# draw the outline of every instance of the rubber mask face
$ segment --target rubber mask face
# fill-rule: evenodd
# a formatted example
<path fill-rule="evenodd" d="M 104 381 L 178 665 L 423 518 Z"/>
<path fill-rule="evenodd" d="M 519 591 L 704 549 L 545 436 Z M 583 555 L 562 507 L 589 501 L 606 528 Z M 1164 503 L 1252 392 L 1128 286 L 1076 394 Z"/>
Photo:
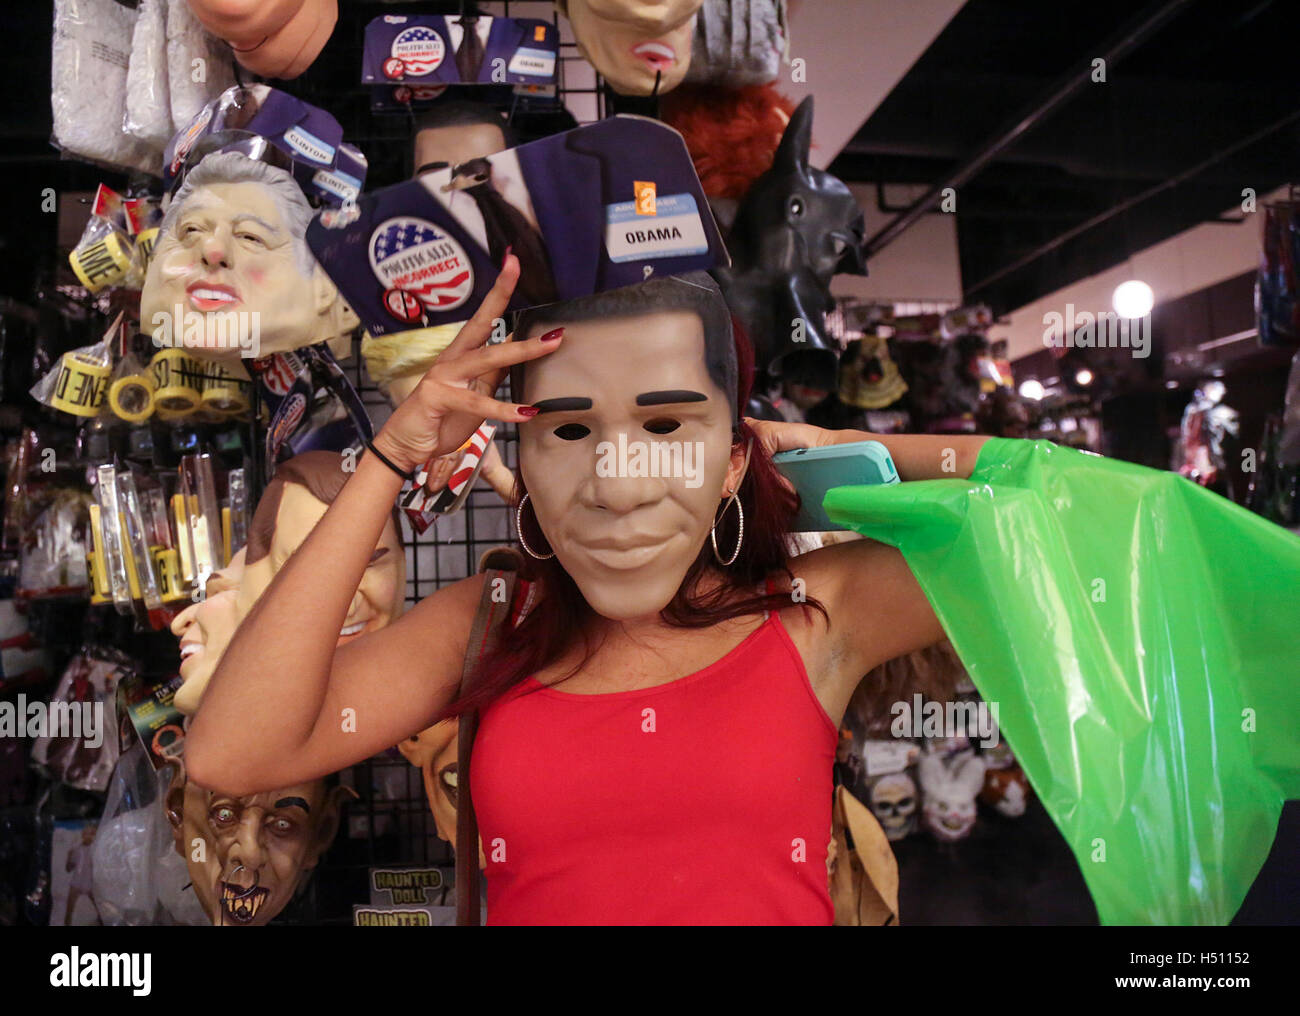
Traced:
<path fill-rule="evenodd" d="M 703 0 L 567 0 L 567 14 L 581 53 L 620 95 L 649 95 L 654 92 L 657 78 L 659 95 L 671 91 L 681 83 L 689 68 L 697 13 Z"/>
<path fill-rule="evenodd" d="M 382 534 L 351 603 L 338 639 L 339 646 L 387 625 L 402 614 L 405 600 L 405 559 L 398 535 L 391 520 L 386 522 Z M 287 483 L 284 487 L 276 518 L 276 524 L 269 552 L 262 558 L 246 567 L 239 598 L 240 609 L 247 612 L 270 583 L 276 573 L 303 542 L 328 509 L 328 505 L 318 500 L 304 487 L 296 483 Z"/>
<path fill-rule="evenodd" d="M 165 323 L 170 340 L 161 344 L 184 346 L 195 356 L 218 360 L 259 356 L 306 346 L 317 340 L 339 294 L 318 264 L 305 275 L 300 262 L 304 237 L 291 235 L 273 190 L 258 182 L 209 183 L 189 194 L 171 229 L 159 238 L 141 296 L 141 329 L 157 337 Z"/>
<path fill-rule="evenodd" d="M 172 623 L 171 630 L 179 639 L 181 660 L 179 670 L 184 683 L 174 696 L 174 704 L 179 711 L 187 715 L 195 712 L 215 668 L 243 617 L 239 604 L 239 587 L 243 572 L 243 554 L 241 550 L 227 568 L 213 574 L 205 587 L 205 598 L 182 611 Z"/>
<path fill-rule="evenodd" d="M 500 128 L 486 123 L 473 123 L 426 128 L 416 134 L 414 146 L 414 161 L 417 175 L 421 168 L 436 164 L 455 166 L 468 161 L 499 153 L 506 149 L 505 138 Z"/>
<path fill-rule="evenodd" d="M 543 409 L 536 419 L 520 428 L 520 463 L 530 502 L 547 544 L 593 608 L 604 617 L 621 620 L 654 615 L 672 600 L 707 537 L 726 491 L 739 482 L 744 453 L 732 457 L 732 419 L 727 397 L 709 376 L 705 363 L 703 325 L 691 311 L 669 311 L 565 324 L 564 339 L 558 351 L 528 365 L 524 373 L 525 401 Z"/>
<path fill-rule="evenodd" d="M 264 926 L 288 904 L 306 874 L 312 870 L 338 830 L 340 790 L 327 791 L 322 780 L 240 798 L 204 789 L 191 781 L 168 793 L 167 809 L 177 851 L 186 859 L 193 887 L 203 909 L 215 926 Z"/>

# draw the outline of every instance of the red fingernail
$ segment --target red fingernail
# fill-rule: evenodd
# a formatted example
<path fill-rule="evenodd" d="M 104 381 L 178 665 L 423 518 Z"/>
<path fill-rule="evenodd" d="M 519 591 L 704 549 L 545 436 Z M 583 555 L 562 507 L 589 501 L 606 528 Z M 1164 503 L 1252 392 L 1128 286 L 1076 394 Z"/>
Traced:
<path fill-rule="evenodd" d="M 564 327 L 557 327 L 540 336 L 540 342 L 550 342 L 558 340 L 563 335 L 564 331 Z"/>
<path fill-rule="evenodd" d="M 526 418 L 531 418 L 535 416 L 540 412 L 539 408 L 532 406 L 524 406 L 517 409 L 518 414 Z"/>
<path fill-rule="evenodd" d="M 508 245 L 503 256 L 502 265 L 503 269 L 509 258 L 511 254 L 513 249 L 513 245 Z"/>

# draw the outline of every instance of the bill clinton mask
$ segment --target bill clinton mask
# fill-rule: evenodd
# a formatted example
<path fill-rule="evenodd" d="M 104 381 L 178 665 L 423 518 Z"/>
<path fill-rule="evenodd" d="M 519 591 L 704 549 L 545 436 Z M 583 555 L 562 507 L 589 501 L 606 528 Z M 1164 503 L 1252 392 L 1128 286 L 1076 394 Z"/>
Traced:
<path fill-rule="evenodd" d="M 290 173 L 235 152 L 219 152 L 208 156 L 190 172 L 166 211 L 141 295 L 141 328 L 160 345 L 183 345 L 196 357 L 219 360 L 261 356 L 309 345 L 333 334 L 337 289 L 314 259 L 304 237 L 313 212 Z"/>

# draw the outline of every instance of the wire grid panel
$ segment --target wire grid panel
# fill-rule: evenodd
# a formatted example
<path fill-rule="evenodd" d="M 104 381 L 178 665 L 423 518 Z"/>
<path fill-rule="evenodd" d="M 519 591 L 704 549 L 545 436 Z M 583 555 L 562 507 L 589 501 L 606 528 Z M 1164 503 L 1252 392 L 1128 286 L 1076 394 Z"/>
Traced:
<path fill-rule="evenodd" d="M 359 798 L 347 806 L 347 819 L 335 843 L 323 858 L 300 919 L 325 924 L 350 924 L 352 904 L 368 902 L 368 868 L 409 865 L 452 867 L 454 856 L 450 846 L 438 838 L 425 795 L 422 773 L 392 749 L 340 774 L 341 781 L 355 790 Z M 443 586 L 475 574 L 480 556 L 489 548 L 513 542 L 513 512 L 485 482 L 478 478 L 462 510 L 441 518 L 423 534 L 416 534 L 404 517 L 402 528 L 406 550 L 408 606 L 418 602 Z M 483 13 L 503 16 L 544 18 L 560 27 L 560 99 L 580 124 L 602 119 L 606 109 L 600 78 L 578 51 L 569 26 L 548 2 L 507 2 L 478 4 Z M 342 365 L 360 394 L 377 431 L 391 413 L 391 406 L 366 373 L 357 339 L 351 358 Z M 514 471 L 517 464 L 517 429 L 513 424 L 498 426 L 494 441 L 505 465 Z M 358 133 L 364 151 L 367 140 L 386 146 L 401 142 L 393 134 L 398 124 L 391 120 Z M 508 380 L 497 397 L 511 399 Z M 410 137 L 405 138 L 409 163 Z"/>

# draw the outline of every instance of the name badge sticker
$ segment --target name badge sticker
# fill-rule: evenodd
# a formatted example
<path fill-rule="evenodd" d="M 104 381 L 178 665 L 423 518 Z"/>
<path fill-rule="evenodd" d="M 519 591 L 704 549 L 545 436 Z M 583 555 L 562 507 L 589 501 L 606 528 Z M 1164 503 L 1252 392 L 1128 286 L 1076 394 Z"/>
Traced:
<path fill-rule="evenodd" d="M 654 259 L 701 255 L 709 252 L 707 237 L 693 194 L 683 194 L 657 196 L 655 215 L 651 217 L 638 213 L 636 201 L 620 202 L 606 206 L 605 244 L 611 261 L 617 263 Z"/>
<path fill-rule="evenodd" d="M 328 166 L 335 160 L 335 148 L 299 126 L 295 126 L 284 133 L 283 138 L 286 144 L 305 159 Z"/>
<path fill-rule="evenodd" d="M 507 69 L 507 73 L 525 76 L 551 79 L 555 76 L 555 51 L 521 47 L 513 55 Z"/>

